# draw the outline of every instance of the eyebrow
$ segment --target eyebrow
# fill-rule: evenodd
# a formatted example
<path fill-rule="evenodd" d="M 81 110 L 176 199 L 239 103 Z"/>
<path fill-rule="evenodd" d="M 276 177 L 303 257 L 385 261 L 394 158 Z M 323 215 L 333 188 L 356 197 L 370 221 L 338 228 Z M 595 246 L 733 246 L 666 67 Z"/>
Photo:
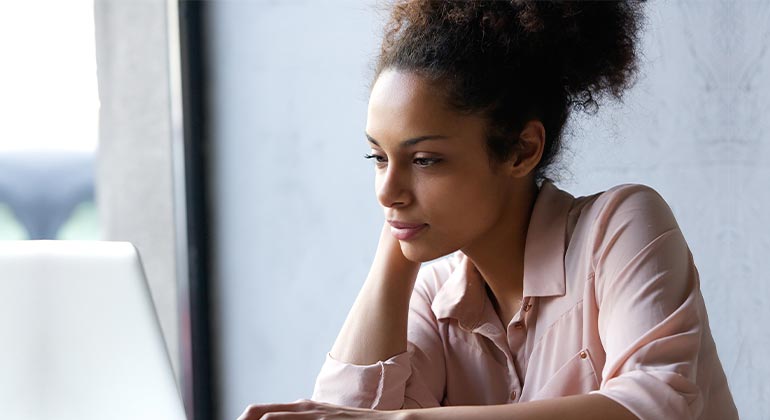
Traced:
<path fill-rule="evenodd" d="M 425 135 L 427 136 L 422 136 L 406 140 L 401 142 L 399 146 L 400 148 L 412 146 L 420 142 L 428 140 L 433 140 L 446 139 L 450 138 L 448 136 L 440 135 Z M 378 142 L 367 133 L 364 133 L 368 141 L 378 146 L 381 146 Z"/>

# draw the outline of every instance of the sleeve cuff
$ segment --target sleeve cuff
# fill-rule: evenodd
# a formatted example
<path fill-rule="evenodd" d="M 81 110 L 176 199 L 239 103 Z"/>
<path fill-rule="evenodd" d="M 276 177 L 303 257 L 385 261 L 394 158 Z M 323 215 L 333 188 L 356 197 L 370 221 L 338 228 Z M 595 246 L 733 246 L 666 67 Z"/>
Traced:
<path fill-rule="evenodd" d="M 624 407 L 642 420 L 655 420 L 663 418 L 692 419 L 697 418 L 702 411 L 703 401 L 697 386 L 681 375 L 671 372 L 649 372 L 638 370 L 625 373 L 606 382 L 605 386 L 598 390 L 589 392 L 592 394 L 600 394 L 611 399 Z"/>
<path fill-rule="evenodd" d="M 382 410 L 401 409 L 404 403 L 404 395 L 406 382 L 411 374 L 411 368 L 409 354 L 405 351 L 385 360 L 369 365 L 358 365 L 342 362 L 335 359 L 328 353 L 316 381 L 313 393 L 312 400 L 344 406 Z"/>

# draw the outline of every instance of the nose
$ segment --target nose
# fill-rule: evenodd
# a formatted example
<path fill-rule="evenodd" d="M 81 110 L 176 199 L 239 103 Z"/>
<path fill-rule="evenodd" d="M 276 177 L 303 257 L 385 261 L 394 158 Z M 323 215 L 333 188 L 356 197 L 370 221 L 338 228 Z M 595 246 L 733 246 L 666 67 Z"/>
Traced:
<path fill-rule="evenodd" d="M 375 178 L 375 187 L 378 201 L 384 207 L 403 207 L 409 204 L 411 200 L 411 193 L 409 189 L 409 174 L 405 171 L 399 170 L 396 166 L 391 164 L 387 167 L 386 171 L 377 174 Z"/>

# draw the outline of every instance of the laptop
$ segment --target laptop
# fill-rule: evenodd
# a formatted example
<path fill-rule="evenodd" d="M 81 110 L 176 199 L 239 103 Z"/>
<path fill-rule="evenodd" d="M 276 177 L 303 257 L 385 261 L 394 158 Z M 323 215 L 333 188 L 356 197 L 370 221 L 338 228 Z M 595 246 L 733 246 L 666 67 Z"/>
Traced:
<path fill-rule="evenodd" d="M 185 420 L 184 409 L 137 250 L 128 242 L 81 241 L 0 241 L 0 417 L 7 420 L 92 419 L 144 419 Z"/>

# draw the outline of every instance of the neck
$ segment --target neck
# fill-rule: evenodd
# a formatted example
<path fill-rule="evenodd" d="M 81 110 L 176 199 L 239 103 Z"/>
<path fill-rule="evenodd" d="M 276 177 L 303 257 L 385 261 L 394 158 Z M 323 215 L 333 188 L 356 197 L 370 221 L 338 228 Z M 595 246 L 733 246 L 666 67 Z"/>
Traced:
<path fill-rule="evenodd" d="M 519 309 L 523 293 L 523 282 L 524 254 L 527 231 L 536 196 L 538 192 L 537 186 L 532 182 L 519 187 L 509 195 L 509 199 L 498 220 L 491 229 L 471 244 L 462 250 L 475 266 L 485 281 L 494 296 L 490 297 L 501 320 L 505 326 Z"/>

